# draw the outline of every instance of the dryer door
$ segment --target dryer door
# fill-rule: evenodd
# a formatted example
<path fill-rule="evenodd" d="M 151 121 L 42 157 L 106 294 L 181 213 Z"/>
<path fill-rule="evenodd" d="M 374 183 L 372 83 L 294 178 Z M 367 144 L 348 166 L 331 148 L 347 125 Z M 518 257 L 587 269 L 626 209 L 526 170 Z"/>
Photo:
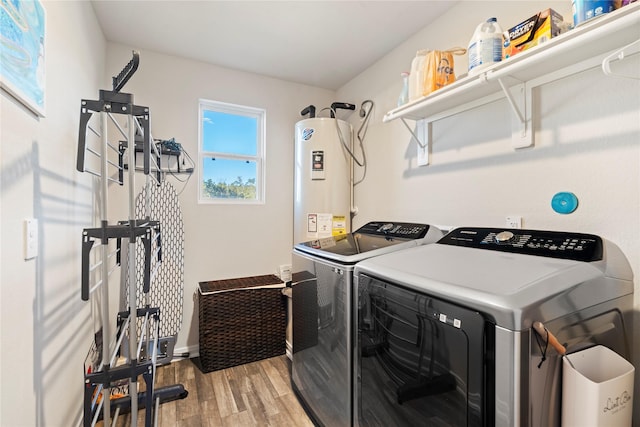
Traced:
<path fill-rule="evenodd" d="M 363 275 L 358 279 L 358 335 L 356 361 L 356 409 L 358 426 L 416 425 L 479 426 L 493 425 L 494 387 L 494 326 L 478 312 Z"/>

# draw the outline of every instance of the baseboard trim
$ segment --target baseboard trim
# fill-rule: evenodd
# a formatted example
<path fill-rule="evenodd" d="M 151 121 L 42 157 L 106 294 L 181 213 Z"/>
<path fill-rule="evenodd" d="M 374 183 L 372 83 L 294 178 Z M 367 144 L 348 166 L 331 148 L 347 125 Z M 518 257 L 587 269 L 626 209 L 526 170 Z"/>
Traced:
<path fill-rule="evenodd" d="M 199 345 L 192 345 L 190 346 L 178 348 L 174 348 L 174 357 L 172 360 L 172 362 L 183 360 L 185 357 L 178 356 L 183 354 L 188 353 L 188 357 L 186 358 L 192 358 L 199 357 Z"/>

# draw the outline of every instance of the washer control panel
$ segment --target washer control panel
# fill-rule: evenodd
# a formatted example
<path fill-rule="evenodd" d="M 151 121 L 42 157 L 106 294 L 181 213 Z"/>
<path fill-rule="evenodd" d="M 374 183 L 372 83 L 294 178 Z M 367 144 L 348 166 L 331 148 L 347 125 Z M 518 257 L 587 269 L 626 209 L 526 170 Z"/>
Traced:
<path fill-rule="evenodd" d="M 602 240 L 599 236 L 581 233 L 516 229 L 467 228 L 456 228 L 438 241 L 439 244 L 444 244 L 507 252 L 566 259 L 588 262 L 601 260 L 603 256 L 603 245 Z"/>
<path fill-rule="evenodd" d="M 395 238 L 401 238 L 410 240 L 423 238 L 429 229 L 429 225 L 412 223 L 392 222 L 376 221 L 374 222 L 370 222 L 358 229 L 354 234 L 358 233 L 379 236 L 385 236 Z"/>

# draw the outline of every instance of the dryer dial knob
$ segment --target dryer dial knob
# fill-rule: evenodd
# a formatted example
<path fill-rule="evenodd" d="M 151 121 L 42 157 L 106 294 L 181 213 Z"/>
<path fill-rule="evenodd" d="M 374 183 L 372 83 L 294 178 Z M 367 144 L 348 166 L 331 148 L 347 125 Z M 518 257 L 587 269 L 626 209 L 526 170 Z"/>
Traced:
<path fill-rule="evenodd" d="M 394 224 L 392 223 L 385 223 L 380 229 L 380 230 L 385 232 L 391 230 L 394 226 Z"/>
<path fill-rule="evenodd" d="M 512 232 L 508 231 L 503 231 L 497 234 L 496 233 L 495 239 L 497 243 L 507 243 L 513 240 L 514 239 L 514 235 Z"/>

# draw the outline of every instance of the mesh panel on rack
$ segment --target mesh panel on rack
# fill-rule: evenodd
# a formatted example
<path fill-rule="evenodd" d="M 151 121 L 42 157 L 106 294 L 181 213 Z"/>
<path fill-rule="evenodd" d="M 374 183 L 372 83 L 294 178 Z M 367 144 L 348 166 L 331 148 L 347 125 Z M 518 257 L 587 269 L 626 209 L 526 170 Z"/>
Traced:
<path fill-rule="evenodd" d="M 151 307 L 160 307 L 160 337 L 167 337 L 176 335 L 181 328 L 183 317 L 184 274 L 184 234 L 183 219 L 176 191 L 170 183 L 165 181 L 159 186 L 151 184 L 150 211 L 151 219 L 160 222 L 161 254 L 161 262 L 154 276 L 153 272 L 155 267 L 152 263 L 152 278 L 149 294 Z M 145 257 L 143 245 L 140 243 L 136 245 L 137 291 L 137 306 L 144 306 L 145 302 L 143 291 L 144 265 Z M 146 216 L 145 205 L 147 186 L 138 195 L 136 201 L 136 218 L 142 218 Z M 129 279 L 127 275 L 126 286 L 126 292 L 121 295 L 128 301 L 129 296 Z M 152 241 L 151 253 L 155 255 L 157 247 L 157 240 Z M 153 255 L 152 259 L 157 263 L 157 256 Z M 138 328 L 141 328 L 142 322 L 138 321 Z"/>

